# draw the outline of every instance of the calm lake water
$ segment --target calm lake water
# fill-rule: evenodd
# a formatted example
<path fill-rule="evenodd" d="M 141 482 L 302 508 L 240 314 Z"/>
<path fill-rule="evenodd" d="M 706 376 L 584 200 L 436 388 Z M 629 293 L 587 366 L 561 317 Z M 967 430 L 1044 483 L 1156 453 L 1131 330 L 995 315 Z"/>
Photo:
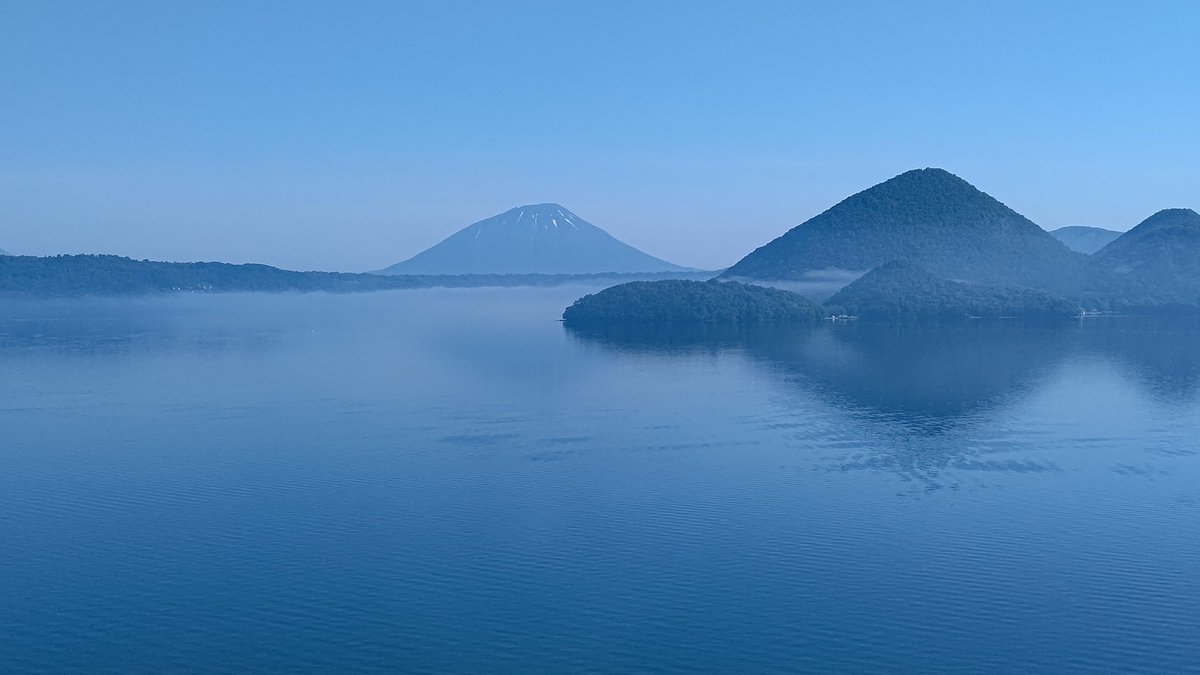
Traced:
<path fill-rule="evenodd" d="M 925 330 L 839 325 L 791 331 L 573 334 L 556 321 L 563 308 L 586 288 L 409 291 L 360 295 L 240 295 L 0 304 L 0 668 L 5 672 L 393 672 L 1198 671 L 1200 662 L 1200 332 L 1194 324 L 1109 320 L 1044 327 L 989 324 Z"/>

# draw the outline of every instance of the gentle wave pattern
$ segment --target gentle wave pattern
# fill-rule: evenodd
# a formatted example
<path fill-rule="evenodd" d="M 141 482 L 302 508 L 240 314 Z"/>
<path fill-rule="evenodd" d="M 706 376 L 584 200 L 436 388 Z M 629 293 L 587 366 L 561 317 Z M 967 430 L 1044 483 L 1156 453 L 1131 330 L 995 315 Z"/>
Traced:
<path fill-rule="evenodd" d="M 1102 321 L 1050 327 L 985 324 L 924 330 L 842 325 L 786 332 L 573 334 L 555 321 L 562 307 L 589 288 L 436 290 L 354 295 L 205 296 L 0 305 L 0 670 L 6 673 L 487 672 L 1200 672 L 1200 330 L 1187 324 Z"/>

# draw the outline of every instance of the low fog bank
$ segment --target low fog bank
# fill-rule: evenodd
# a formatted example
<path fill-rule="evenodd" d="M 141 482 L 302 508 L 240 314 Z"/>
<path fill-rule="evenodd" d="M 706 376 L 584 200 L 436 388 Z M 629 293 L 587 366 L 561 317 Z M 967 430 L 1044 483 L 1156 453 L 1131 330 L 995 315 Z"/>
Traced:
<path fill-rule="evenodd" d="M 772 280 L 754 279 L 734 276 L 725 278 L 727 280 L 790 291 L 802 295 L 819 305 L 846 286 L 865 275 L 869 270 L 856 271 L 831 268 L 823 270 L 812 270 L 805 272 L 802 280 Z"/>

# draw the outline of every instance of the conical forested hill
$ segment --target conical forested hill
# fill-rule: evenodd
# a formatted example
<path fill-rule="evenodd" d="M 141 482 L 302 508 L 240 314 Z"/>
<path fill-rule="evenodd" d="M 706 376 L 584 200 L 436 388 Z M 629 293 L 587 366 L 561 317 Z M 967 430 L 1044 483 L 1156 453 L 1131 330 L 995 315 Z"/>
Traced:
<path fill-rule="evenodd" d="M 1118 298 L 1128 305 L 1147 305 L 1178 302 L 1200 304 L 1200 214 L 1190 209 L 1166 209 L 1155 214 L 1096 253 L 1090 262 L 1088 291 Z"/>
<path fill-rule="evenodd" d="M 939 168 L 912 170 L 852 196 L 746 256 L 724 273 L 727 278 L 804 281 L 832 271 L 861 274 L 891 260 L 904 259 L 918 264 L 937 275 L 957 280 L 1058 290 L 1072 287 L 1087 258 L 1073 251 L 1037 225 L 959 177 Z"/>

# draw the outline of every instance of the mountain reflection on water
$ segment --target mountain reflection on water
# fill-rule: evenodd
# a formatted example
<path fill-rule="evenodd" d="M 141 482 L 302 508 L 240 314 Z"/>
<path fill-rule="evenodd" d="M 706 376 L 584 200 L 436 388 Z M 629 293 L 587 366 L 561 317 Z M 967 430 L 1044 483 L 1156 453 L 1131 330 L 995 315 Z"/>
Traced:
<path fill-rule="evenodd" d="M 1104 358 L 1128 373 L 1165 401 L 1191 402 L 1200 388 L 1200 324 L 1191 319 L 1150 321 L 1129 317 L 1110 317 L 1067 323 L 974 322 L 905 326 L 849 322 L 817 327 L 616 327 L 609 329 L 567 329 L 576 339 L 620 352 L 670 355 L 702 352 L 741 351 L 777 376 L 814 389 L 834 401 L 902 415 L 917 423 L 969 416 L 975 410 L 999 405 L 1027 390 L 1069 359 Z"/>
<path fill-rule="evenodd" d="M 1019 404 L 1068 365 L 1086 366 L 1090 360 L 1101 360 L 1137 384 L 1160 405 L 1185 405 L 1195 402 L 1200 385 L 1200 325 L 1190 319 L 1149 321 L 1127 317 L 1109 317 L 1066 323 L 1034 323 L 992 321 L 903 326 L 851 322 L 809 327 L 616 327 L 609 329 L 567 330 L 578 341 L 622 353 L 681 357 L 698 353 L 740 353 L 773 379 L 837 408 L 857 423 L 873 427 L 885 440 L 867 452 L 860 448 L 827 458 L 827 470 L 888 470 L 933 489 L 943 487 L 946 469 L 1018 472 L 1056 471 L 1057 467 L 1047 460 L 992 459 L 988 455 L 1010 453 L 1014 444 L 974 437 L 972 428 Z"/>
<path fill-rule="evenodd" d="M 588 288 L 434 290 L 354 295 L 211 295 L 0 304 L 0 660 L 6 672 L 1033 672 L 1186 671 L 1200 661 L 1200 530 L 1196 326 L 1109 319 L 1047 326 L 991 323 L 912 327 L 831 324 L 804 329 L 569 332 L 555 319 Z"/>

